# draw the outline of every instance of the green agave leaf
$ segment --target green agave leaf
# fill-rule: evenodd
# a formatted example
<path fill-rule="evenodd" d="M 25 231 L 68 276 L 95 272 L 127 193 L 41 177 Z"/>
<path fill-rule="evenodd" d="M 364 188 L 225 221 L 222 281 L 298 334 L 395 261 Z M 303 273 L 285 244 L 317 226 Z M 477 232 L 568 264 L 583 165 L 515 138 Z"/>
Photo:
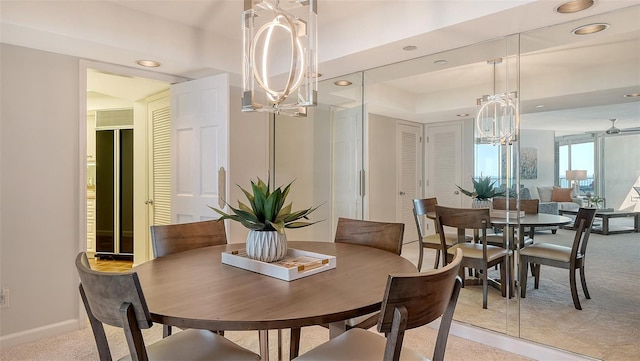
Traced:
<path fill-rule="evenodd" d="M 272 222 L 268 221 L 267 223 L 273 227 L 278 233 L 283 234 L 284 232 L 285 226 L 284 222 Z"/>
<path fill-rule="evenodd" d="M 281 208 L 276 218 L 276 221 L 281 220 L 283 220 L 291 213 L 292 203 L 289 203 L 288 205 L 283 208 Z"/>
<path fill-rule="evenodd" d="M 268 197 L 265 202 L 264 210 L 265 214 L 265 220 L 271 221 L 275 221 L 279 210 L 278 205 L 280 203 L 280 199 L 282 195 L 280 188 L 278 188 L 272 193 Z"/>
<path fill-rule="evenodd" d="M 256 217 L 261 220 L 266 220 L 265 211 L 266 193 L 261 190 L 259 186 L 252 182 L 252 186 L 254 194 L 255 209 L 254 209 Z M 261 181 L 260 181 L 263 185 L 265 184 Z"/>
<path fill-rule="evenodd" d="M 320 222 L 323 220 L 318 220 L 320 221 L 308 222 L 296 222 L 288 223 L 284 226 L 287 228 L 293 229 L 297 228 L 301 228 L 306 227 Z"/>
<path fill-rule="evenodd" d="M 252 208 L 248 207 L 248 206 L 241 202 L 237 202 L 239 203 L 239 209 L 249 213 L 253 214 L 255 218 L 255 214 Z"/>

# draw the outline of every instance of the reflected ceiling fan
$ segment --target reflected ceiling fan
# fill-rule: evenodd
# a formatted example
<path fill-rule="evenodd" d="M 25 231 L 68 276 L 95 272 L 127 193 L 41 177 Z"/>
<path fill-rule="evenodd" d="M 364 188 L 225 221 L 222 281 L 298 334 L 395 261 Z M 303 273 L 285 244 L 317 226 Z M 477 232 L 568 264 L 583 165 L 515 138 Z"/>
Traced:
<path fill-rule="evenodd" d="M 611 127 L 605 131 L 603 132 L 607 135 L 611 135 L 628 134 L 636 134 L 636 133 L 640 134 L 640 127 L 626 128 L 620 129 L 615 126 L 616 118 L 612 118 L 608 120 L 612 121 L 611 122 Z"/>

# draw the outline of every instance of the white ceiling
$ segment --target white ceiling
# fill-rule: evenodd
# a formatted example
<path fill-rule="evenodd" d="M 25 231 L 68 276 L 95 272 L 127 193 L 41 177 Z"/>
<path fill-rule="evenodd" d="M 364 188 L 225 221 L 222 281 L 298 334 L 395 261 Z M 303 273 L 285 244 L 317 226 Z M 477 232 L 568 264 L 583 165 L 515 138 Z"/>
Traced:
<path fill-rule="evenodd" d="M 369 80 L 379 76 L 377 86 L 416 98 L 415 104 L 431 104 L 430 113 L 421 113 L 416 105 L 412 115 L 404 109 L 388 109 L 384 111 L 421 122 L 450 120 L 452 112 L 465 109 L 471 114 L 475 108 L 472 99 L 489 91 L 474 89 L 487 84 L 487 56 L 480 47 L 466 47 L 506 35 L 538 29 L 527 42 L 524 36 L 522 43 L 536 45 L 522 52 L 532 53 L 529 59 L 523 57 L 523 77 L 527 63 L 533 73 L 539 68 L 583 71 L 565 79 L 581 79 L 587 69 L 574 66 L 569 54 L 559 50 L 567 45 L 566 34 L 551 26 L 597 15 L 605 17 L 610 11 L 640 4 L 638 0 L 599 0 L 594 7 L 578 14 L 564 15 L 554 13 L 553 8 L 560 3 L 554 0 L 485 0 L 318 0 L 320 71 L 325 79 L 432 54 L 451 56 L 445 70 L 433 71 L 435 65 L 417 62 L 415 67 L 404 65 L 371 72 Z M 243 0 L 132 0 L 20 1 L 2 0 L 0 4 L 1 42 L 132 67 L 136 59 L 157 59 L 164 65 L 151 71 L 192 78 L 224 72 L 231 73 L 237 83 L 240 76 L 241 31 L 240 24 Z M 575 118 L 566 111 L 559 113 L 561 107 L 575 109 L 577 100 L 587 100 L 589 117 L 598 121 L 609 118 L 614 111 L 602 102 L 607 91 L 588 88 L 578 91 L 555 92 L 559 86 L 577 84 L 569 81 L 541 94 L 528 96 L 522 88 L 523 111 L 526 98 L 545 101 L 545 111 L 536 115 L 538 126 L 551 123 L 556 127 L 560 118 Z M 637 10 L 624 21 L 635 23 L 635 48 L 626 45 L 591 54 L 593 66 L 612 63 L 624 68 L 623 59 L 638 67 L 638 27 L 640 16 Z M 96 94 L 108 94 L 107 80 L 101 74 L 90 74 L 89 90 Z M 637 102 L 619 111 L 617 127 L 638 126 L 625 124 L 627 116 L 640 120 Z M 145 96 L 157 91 L 162 84 L 152 83 L 140 88 Z M 134 79 L 126 77 L 108 82 L 123 85 L 131 91 Z M 404 45 L 416 45 L 418 49 L 409 53 L 401 50 Z M 123 95 L 119 90 L 120 97 L 141 99 L 140 94 Z M 625 58 L 614 58 L 618 54 L 629 54 L 636 55 Z M 613 25 L 606 33 L 615 34 L 618 30 Z M 430 103 L 423 100 L 432 98 L 440 101 Z M 569 102 L 570 106 L 558 104 L 560 100 Z M 450 105 L 439 109 L 433 105 Z M 596 79 L 602 84 L 608 79 Z M 460 101 L 458 94 L 467 96 Z M 575 56 L 581 56 L 579 47 Z M 523 115 L 523 128 L 527 117 Z"/>

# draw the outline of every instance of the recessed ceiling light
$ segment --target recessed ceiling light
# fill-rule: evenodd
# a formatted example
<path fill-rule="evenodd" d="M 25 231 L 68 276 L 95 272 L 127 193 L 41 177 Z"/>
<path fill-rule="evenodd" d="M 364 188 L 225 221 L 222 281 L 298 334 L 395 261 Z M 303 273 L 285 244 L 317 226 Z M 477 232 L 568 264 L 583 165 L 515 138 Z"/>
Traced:
<path fill-rule="evenodd" d="M 441 59 L 442 60 L 438 60 L 434 61 L 434 64 L 441 65 L 447 64 L 448 62 L 447 60 Z"/>
<path fill-rule="evenodd" d="M 537 108 L 542 108 L 545 106 L 543 104 L 539 104 L 539 105 L 534 106 Z"/>
<path fill-rule="evenodd" d="M 624 97 L 632 98 L 633 97 L 640 97 L 640 93 L 631 93 L 629 94 L 625 94 Z"/>
<path fill-rule="evenodd" d="M 465 117 L 471 115 L 468 113 L 461 113 L 456 115 L 459 117 Z"/>
<path fill-rule="evenodd" d="M 339 86 L 347 86 L 352 85 L 352 82 L 345 80 L 339 80 L 333 83 L 336 85 Z"/>
<path fill-rule="evenodd" d="M 573 34 L 578 35 L 588 35 L 600 32 L 605 30 L 609 28 L 609 24 L 603 23 L 596 23 L 594 24 L 590 24 L 579 27 L 573 30 L 572 31 Z"/>
<path fill-rule="evenodd" d="M 307 76 L 309 78 L 318 78 L 322 76 L 322 74 L 320 73 L 315 73 L 311 72 L 313 73 L 308 73 Z"/>
<path fill-rule="evenodd" d="M 589 8 L 594 5 L 594 0 L 573 0 L 564 3 L 555 8 L 555 12 L 563 14 L 575 13 Z"/>
<path fill-rule="evenodd" d="M 144 67 L 160 67 L 161 65 L 162 64 L 158 62 L 153 60 L 137 60 L 136 63 L 137 64 Z"/>
<path fill-rule="evenodd" d="M 408 45 L 410 46 L 406 46 L 402 48 L 405 51 L 412 51 L 417 49 L 417 47 L 413 45 Z"/>

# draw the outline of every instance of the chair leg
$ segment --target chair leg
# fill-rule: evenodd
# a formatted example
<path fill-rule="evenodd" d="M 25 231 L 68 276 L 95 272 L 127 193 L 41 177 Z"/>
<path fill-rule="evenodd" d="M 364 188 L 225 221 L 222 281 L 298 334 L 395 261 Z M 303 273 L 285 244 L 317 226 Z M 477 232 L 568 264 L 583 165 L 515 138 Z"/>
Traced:
<path fill-rule="evenodd" d="M 538 289 L 539 287 L 540 270 L 541 266 L 540 264 L 534 264 L 535 271 L 534 278 L 534 289 Z"/>
<path fill-rule="evenodd" d="M 570 278 L 570 284 L 571 292 L 575 308 L 579 310 L 582 310 L 579 300 L 577 292 L 576 279 L 576 269 L 572 269 L 569 274 Z"/>
<path fill-rule="evenodd" d="M 591 298 L 588 291 L 586 281 L 585 274 L 585 270 L 583 265 L 581 268 L 580 266 L 580 275 L 582 287 L 586 298 L 589 299 Z"/>
<path fill-rule="evenodd" d="M 301 333 L 301 328 L 293 328 L 291 329 L 290 340 L 290 359 L 292 359 L 298 356 L 299 354 L 300 341 Z"/>
<path fill-rule="evenodd" d="M 163 325 L 163 338 L 170 336 L 172 334 L 172 330 L 171 326 L 167 325 Z"/>
<path fill-rule="evenodd" d="M 419 257 L 417 267 L 419 273 L 421 270 L 423 259 L 424 248 L 422 244 L 422 242 L 418 242 L 419 250 Z"/>
<path fill-rule="evenodd" d="M 521 297 L 524 298 L 526 297 L 527 280 L 528 274 L 529 263 L 527 257 L 521 257 L 520 267 L 520 283 Z M 532 263 L 531 267 L 532 269 L 532 274 L 534 271 L 534 266 Z"/>
<path fill-rule="evenodd" d="M 499 267 L 501 283 L 501 291 L 502 297 L 506 297 L 507 293 L 507 286 L 506 267 L 506 263 L 505 265 L 504 262 L 497 265 L 495 265 Z M 511 297 L 511 290 L 510 292 L 509 291 Z"/>
<path fill-rule="evenodd" d="M 487 275 L 488 271 L 486 267 L 483 268 L 482 276 L 482 280 L 483 298 L 483 309 L 487 309 L 488 291 L 488 279 Z"/>

